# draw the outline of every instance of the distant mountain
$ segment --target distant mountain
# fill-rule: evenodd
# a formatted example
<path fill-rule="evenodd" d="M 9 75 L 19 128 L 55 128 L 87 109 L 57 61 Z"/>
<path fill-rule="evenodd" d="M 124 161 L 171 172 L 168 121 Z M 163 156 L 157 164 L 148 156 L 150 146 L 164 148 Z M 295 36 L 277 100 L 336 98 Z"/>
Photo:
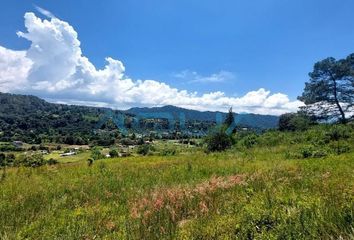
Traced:
<path fill-rule="evenodd" d="M 34 96 L 18 95 L 14 94 L 0 93 L 0 141 L 9 141 L 18 140 L 30 143 L 52 142 L 72 144 L 86 144 L 95 139 L 94 131 L 100 118 L 105 115 L 108 109 L 82 106 L 74 106 L 62 104 L 57 104 L 49 103 L 44 100 Z"/>
<path fill-rule="evenodd" d="M 29 96 L 12 94 L 0 93 L 0 142 L 5 141 L 23 141 L 29 143 L 40 143 L 47 142 L 73 144 L 86 144 L 90 143 L 102 145 L 108 145 L 116 140 L 120 132 L 117 130 L 116 123 L 106 114 L 112 109 L 92 107 L 49 103 L 44 100 L 34 96 Z M 165 116 L 171 114 L 175 121 L 180 119 L 180 114 L 183 113 L 188 124 L 188 133 L 207 133 L 209 128 L 213 127 L 217 117 L 224 119 L 227 113 L 215 112 L 203 112 L 170 106 L 155 108 L 133 108 L 126 111 L 113 110 L 115 114 L 119 113 L 125 116 L 124 127 L 130 132 L 138 132 L 142 134 L 149 134 L 150 129 L 155 129 L 155 123 L 162 126 L 160 131 L 165 132 L 168 130 L 172 135 L 175 129 L 169 129 L 169 124 Z M 239 127 L 247 127 L 260 130 L 276 128 L 278 123 L 278 117 L 274 116 L 251 114 L 235 114 L 235 118 Z M 141 121 L 135 116 L 143 113 L 148 114 L 145 121 Z M 138 122 L 140 127 L 136 128 L 133 126 Z M 157 117 L 151 117 L 152 115 L 160 112 Z M 120 126 L 118 130 L 122 130 Z"/>
<path fill-rule="evenodd" d="M 136 115 L 142 114 L 167 113 L 172 115 L 175 119 L 179 119 L 181 113 L 183 113 L 186 121 L 201 121 L 216 122 L 217 117 L 219 116 L 223 119 L 225 119 L 227 113 L 206 111 L 201 111 L 186 109 L 168 105 L 168 106 L 148 108 L 132 108 L 124 112 Z M 251 114 L 235 114 L 235 119 L 236 123 L 240 126 L 259 129 L 263 130 L 268 129 L 277 128 L 278 124 L 279 118 L 278 116 L 267 115 Z"/>

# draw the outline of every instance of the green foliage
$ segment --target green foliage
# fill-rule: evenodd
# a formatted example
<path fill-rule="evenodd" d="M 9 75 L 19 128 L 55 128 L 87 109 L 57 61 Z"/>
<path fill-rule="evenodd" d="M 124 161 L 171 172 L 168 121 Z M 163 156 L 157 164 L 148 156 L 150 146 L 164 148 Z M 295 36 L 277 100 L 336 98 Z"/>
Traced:
<path fill-rule="evenodd" d="M 113 149 L 109 151 L 109 155 L 113 158 L 119 157 L 119 154 L 117 150 L 115 149 Z"/>
<path fill-rule="evenodd" d="M 35 144 L 47 143 L 48 142 L 80 145 L 87 144 L 89 139 L 100 143 L 108 144 L 112 142 L 112 134 L 116 129 L 113 130 L 106 126 L 102 129 L 107 131 L 110 138 L 100 138 L 94 131 L 96 128 L 99 118 L 108 110 L 100 108 L 77 106 L 73 106 L 48 103 L 43 100 L 33 96 L 25 96 L 0 93 L 0 128 L 2 132 L 0 136 L 0 141 L 4 141 L 8 142 L 18 140 L 28 143 Z M 0 151 L 13 151 L 13 149 L 3 149 L 0 143 Z"/>
<path fill-rule="evenodd" d="M 278 127 L 280 131 L 304 131 L 308 129 L 312 124 L 312 122 L 309 117 L 303 114 L 299 113 L 287 113 L 282 115 L 281 115 L 279 119 L 279 127 Z"/>
<path fill-rule="evenodd" d="M 227 134 L 225 128 L 220 128 L 211 132 L 204 140 L 205 144 L 206 143 L 208 153 L 209 152 L 220 152 L 225 150 L 231 147 L 233 143 L 233 141 L 232 136 L 231 136 Z"/>
<path fill-rule="evenodd" d="M 247 148 L 251 148 L 257 144 L 259 140 L 257 139 L 259 139 L 258 135 L 257 135 L 253 133 L 251 134 L 249 134 L 242 138 L 240 142 L 238 143 L 242 146 Z"/>
<path fill-rule="evenodd" d="M 34 168 L 42 166 L 46 164 L 46 162 L 44 158 L 43 159 L 43 155 L 39 154 L 34 154 L 30 155 L 26 154 L 28 155 L 20 155 L 18 160 L 16 162 L 18 165 L 26 167 L 30 167 Z"/>
<path fill-rule="evenodd" d="M 14 165 L 16 158 L 14 154 L 13 153 L 9 153 L 7 154 L 6 155 L 6 163 L 9 167 L 10 166 Z"/>
<path fill-rule="evenodd" d="M 101 149 L 98 147 L 93 147 L 91 150 L 91 158 L 95 160 L 97 160 L 105 158 L 105 156 L 101 153 Z"/>
<path fill-rule="evenodd" d="M 333 120 L 334 119 L 339 120 L 343 123 L 348 122 L 348 116 L 345 116 L 352 111 L 354 106 L 354 68 L 353 59 L 354 54 L 352 54 L 345 59 L 337 60 L 331 57 L 318 62 L 314 66 L 313 71 L 309 74 L 310 78 L 310 82 L 307 82 L 303 93 L 299 99 L 307 105 L 302 109 L 309 114 L 315 116 L 319 119 Z"/>
<path fill-rule="evenodd" d="M 177 156 L 164 156 L 130 157 L 119 160 L 109 159 L 87 167 L 86 159 L 74 164 L 62 164 L 57 167 L 25 168 L 7 168 L 6 177 L 0 183 L 0 238 L 11 239 L 163 239 L 349 239 L 353 236 L 354 212 L 352 192 L 354 157 L 354 152 L 343 153 L 339 155 L 330 153 L 320 159 L 312 159 L 320 149 L 331 151 L 330 145 L 342 142 L 352 146 L 352 136 L 335 141 L 327 138 L 332 126 L 316 126 L 304 132 L 267 132 L 258 136 L 257 147 L 231 149 L 227 151 L 207 155 L 197 148 L 187 148 Z M 311 157 L 300 160 L 290 157 L 290 161 L 284 158 L 287 152 L 299 154 L 299 149 L 306 146 Z M 238 143 L 252 133 L 239 133 L 235 136 Z M 166 148 L 172 148 L 176 146 L 172 141 L 163 143 Z M 252 161 L 243 161 L 247 157 L 252 157 Z M 319 148 L 318 142 L 324 143 L 323 148 Z M 267 144 L 268 140 L 276 145 Z M 280 140 L 276 141 L 277 133 Z"/>
<path fill-rule="evenodd" d="M 350 137 L 352 133 L 352 129 L 344 125 L 334 125 L 327 133 L 326 131 L 326 136 L 332 141 L 338 141 L 342 139 L 346 139 L 350 138 Z"/>
<path fill-rule="evenodd" d="M 17 147 L 11 143 L 0 143 L 0 152 L 4 152 L 17 151 L 21 151 L 22 149 Z"/>
<path fill-rule="evenodd" d="M 311 145 L 304 145 L 306 146 L 302 146 L 300 149 L 300 152 L 302 156 L 302 158 L 309 158 L 314 156 L 315 148 L 315 146 Z"/>
<path fill-rule="evenodd" d="M 148 155 L 151 149 L 150 145 L 146 144 L 138 146 L 137 151 L 137 153 L 144 156 Z"/>
<path fill-rule="evenodd" d="M 229 110 L 228 114 L 227 114 L 225 119 L 224 124 L 228 127 L 233 124 L 235 120 L 234 118 L 234 114 L 232 110 L 232 106 Z"/>
<path fill-rule="evenodd" d="M 59 161 L 55 159 L 51 158 L 46 162 L 48 165 L 54 165 L 59 164 Z"/>
<path fill-rule="evenodd" d="M 333 151 L 334 152 L 338 155 L 349 152 L 352 150 L 352 147 L 348 142 L 344 141 L 338 141 L 334 142 L 331 142 L 329 145 L 329 146 Z"/>
<path fill-rule="evenodd" d="M 161 156 L 173 156 L 177 154 L 177 152 L 176 148 L 172 147 L 170 147 L 162 149 L 162 151 L 160 153 Z"/>

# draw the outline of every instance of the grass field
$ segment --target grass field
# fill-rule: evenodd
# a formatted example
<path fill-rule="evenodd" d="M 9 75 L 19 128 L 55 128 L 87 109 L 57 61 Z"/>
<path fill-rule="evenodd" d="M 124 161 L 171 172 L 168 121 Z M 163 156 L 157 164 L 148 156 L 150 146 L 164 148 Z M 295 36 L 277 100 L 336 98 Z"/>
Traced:
<path fill-rule="evenodd" d="M 44 155 L 45 160 L 48 160 L 52 158 L 57 160 L 61 163 L 73 163 L 83 161 L 87 161 L 87 159 L 89 159 L 91 154 L 89 151 L 85 151 L 81 153 L 79 153 L 76 155 L 71 156 L 61 157 L 59 152 L 56 152 L 48 154 L 49 155 Z"/>
<path fill-rule="evenodd" d="M 259 147 L 241 151 L 234 148 L 223 153 L 205 154 L 199 147 L 175 156 L 158 156 L 134 157 L 96 161 L 91 168 L 87 164 L 83 155 L 80 161 L 69 160 L 73 163 L 37 168 L 18 168 L 8 169 L 7 176 L 0 184 L 0 239 L 341 239 L 354 239 L 354 154 L 330 155 L 324 158 L 292 159 L 286 153 L 297 145 L 280 145 L 275 147 Z"/>

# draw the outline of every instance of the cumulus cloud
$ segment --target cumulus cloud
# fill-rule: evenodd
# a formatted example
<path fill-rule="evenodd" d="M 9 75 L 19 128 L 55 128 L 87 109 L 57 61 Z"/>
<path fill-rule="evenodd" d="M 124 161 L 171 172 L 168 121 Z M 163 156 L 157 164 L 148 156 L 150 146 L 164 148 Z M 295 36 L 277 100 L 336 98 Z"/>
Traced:
<path fill-rule="evenodd" d="M 38 17 L 33 13 L 25 13 L 25 22 L 26 32 L 17 32 L 18 36 L 26 39 L 31 42 L 29 49 L 22 51 L 14 51 L 0 46 L 0 91 L 9 92 L 29 93 L 41 96 L 52 101 L 78 104 L 103 106 L 123 109 L 135 106 L 153 106 L 174 105 L 199 110 L 217 110 L 226 111 L 231 105 L 237 112 L 248 112 L 266 114 L 279 114 L 291 111 L 296 111 L 301 102 L 297 101 L 290 101 L 286 95 L 279 93 L 273 94 L 262 88 L 256 91 L 252 91 L 241 97 L 228 97 L 222 91 L 200 94 L 174 88 L 164 82 L 153 80 L 135 80 L 128 78 L 125 74 L 125 67 L 121 61 L 109 57 L 105 58 L 107 63 L 103 69 L 98 69 L 83 55 L 77 33 L 71 25 L 55 17 L 48 11 L 38 8 L 40 12 L 50 19 L 43 19 Z M 202 76 L 195 72 L 186 71 L 175 77 L 186 77 L 191 76 L 190 81 L 201 82 L 220 82 L 235 78 L 232 73 L 224 71 L 208 76 Z"/>
<path fill-rule="evenodd" d="M 32 64 L 31 60 L 25 57 L 26 55 L 26 51 L 16 51 L 10 50 L 0 46 L 0 91 L 6 92 L 11 90 L 15 90 L 19 88 L 25 84 L 27 79 L 28 73 L 31 68 Z"/>

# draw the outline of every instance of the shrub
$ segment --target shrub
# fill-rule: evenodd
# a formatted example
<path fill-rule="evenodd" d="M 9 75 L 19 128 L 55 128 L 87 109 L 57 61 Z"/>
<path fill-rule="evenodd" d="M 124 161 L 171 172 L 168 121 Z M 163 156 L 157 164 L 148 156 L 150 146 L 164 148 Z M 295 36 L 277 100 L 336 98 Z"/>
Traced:
<path fill-rule="evenodd" d="M 326 150 L 322 149 L 320 149 L 313 151 L 313 152 L 312 154 L 314 158 L 320 158 L 325 157 L 329 154 L 328 153 Z"/>
<path fill-rule="evenodd" d="M 41 154 L 36 154 L 32 155 L 28 155 L 24 156 L 23 155 L 20 157 L 19 164 L 24 166 L 27 167 L 33 167 L 33 168 L 42 166 L 46 164 L 46 162 Z"/>
<path fill-rule="evenodd" d="M 137 150 L 137 153 L 144 156 L 148 155 L 148 154 L 150 151 L 150 146 L 146 144 L 142 145 L 140 145 Z"/>
<path fill-rule="evenodd" d="M 13 165 L 15 161 L 15 155 L 11 153 L 10 153 L 6 155 L 6 163 L 9 167 L 9 165 Z"/>
<path fill-rule="evenodd" d="M 231 147 L 233 143 L 233 140 L 231 136 L 227 135 L 223 129 L 219 129 L 221 130 L 217 130 L 211 133 L 205 138 L 205 142 L 207 146 L 207 151 L 212 152 L 218 152 L 223 151 Z"/>
<path fill-rule="evenodd" d="M 311 145 L 305 145 L 300 148 L 300 157 L 303 158 L 312 158 L 310 157 L 317 158 L 321 158 L 327 156 L 329 151 L 328 150 L 326 147 L 322 147 Z"/>
<path fill-rule="evenodd" d="M 308 129 L 312 124 L 312 123 L 311 119 L 307 116 L 303 114 L 299 113 L 287 113 L 282 115 L 281 115 L 279 119 L 279 130 L 282 131 L 304 131 Z"/>
<path fill-rule="evenodd" d="M 175 148 L 166 148 L 162 150 L 160 154 L 162 156 L 172 156 L 176 155 L 177 152 Z"/>
<path fill-rule="evenodd" d="M 334 125 L 326 134 L 326 136 L 330 139 L 328 140 L 334 141 L 338 141 L 342 139 L 348 139 L 350 136 L 350 129 L 343 125 Z"/>
<path fill-rule="evenodd" d="M 264 133 L 258 137 L 257 142 L 258 143 L 263 146 L 274 146 L 282 144 L 287 143 L 286 140 L 289 140 L 286 138 L 286 134 L 278 131 L 269 131 Z"/>
<path fill-rule="evenodd" d="M 335 142 L 331 142 L 329 145 L 330 148 L 338 155 L 345 153 L 350 152 L 351 148 L 351 145 L 348 143 L 344 141 L 337 141 Z"/>
<path fill-rule="evenodd" d="M 241 145 L 247 148 L 251 148 L 258 143 L 258 136 L 255 134 L 251 134 L 246 136 L 240 141 L 241 143 Z"/>
<path fill-rule="evenodd" d="M 21 148 L 18 148 L 13 145 L 14 144 L 8 143 L 1 143 L 0 146 L 0 152 L 16 151 L 21 151 Z"/>
<path fill-rule="evenodd" d="M 91 158 L 93 158 L 95 160 L 101 159 L 105 157 L 101 152 L 99 148 L 97 147 L 93 147 L 93 149 L 91 151 Z"/>
<path fill-rule="evenodd" d="M 51 158 L 46 162 L 48 165 L 55 165 L 59 163 L 59 161 L 55 159 Z"/>
<path fill-rule="evenodd" d="M 314 148 L 314 146 L 312 145 L 307 145 L 302 147 L 301 147 L 300 151 L 302 158 L 309 158 L 313 156 Z"/>
<path fill-rule="evenodd" d="M 132 139 L 126 138 L 124 138 L 120 140 L 120 143 L 123 145 L 127 146 L 134 145 L 134 141 L 130 140 Z"/>
<path fill-rule="evenodd" d="M 109 151 L 109 155 L 113 158 L 119 157 L 119 154 L 117 150 L 113 149 Z"/>

